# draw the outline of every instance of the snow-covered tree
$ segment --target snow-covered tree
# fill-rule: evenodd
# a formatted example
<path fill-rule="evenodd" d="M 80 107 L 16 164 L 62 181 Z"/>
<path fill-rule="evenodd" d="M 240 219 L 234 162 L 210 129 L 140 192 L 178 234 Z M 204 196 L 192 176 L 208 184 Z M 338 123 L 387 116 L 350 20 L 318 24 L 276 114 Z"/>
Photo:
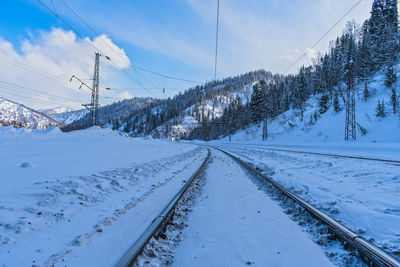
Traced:
<path fill-rule="evenodd" d="M 386 116 L 386 109 L 384 100 L 380 101 L 379 99 L 377 105 L 376 110 L 376 114 L 375 112 L 376 117 L 380 117 L 382 118 Z"/>

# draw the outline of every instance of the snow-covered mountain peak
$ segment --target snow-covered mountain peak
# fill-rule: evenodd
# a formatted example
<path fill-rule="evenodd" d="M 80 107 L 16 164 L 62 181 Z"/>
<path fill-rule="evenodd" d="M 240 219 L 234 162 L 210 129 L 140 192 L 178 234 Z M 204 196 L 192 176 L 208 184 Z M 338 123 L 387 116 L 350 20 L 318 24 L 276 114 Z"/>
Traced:
<path fill-rule="evenodd" d="M 46 129 L 50 127 L 56 126 L 56 127 L 60 126 L 58 122 L 44 114 L 40 112 L 27 107 L 21 104 L 19 104 L 1 97 L 0 98 L 0 126 L 6 126 L 11 125 L 18 128 L 24 127 L 30 129 Z"/>

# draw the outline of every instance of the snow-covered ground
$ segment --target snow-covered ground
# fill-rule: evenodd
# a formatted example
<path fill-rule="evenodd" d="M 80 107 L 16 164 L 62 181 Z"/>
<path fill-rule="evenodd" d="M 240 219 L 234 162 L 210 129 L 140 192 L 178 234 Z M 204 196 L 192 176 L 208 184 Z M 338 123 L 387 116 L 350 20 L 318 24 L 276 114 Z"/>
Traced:
<path fill-rule="evenodd" d="M 189 216 L 187 228 L 183 229 L 182 241 L 176 250 L 173 266 L 243 266 L 247 265 L 262 266 L 333 266 L 320 247 L 312 241 L 302 229 L 284 213 L 281 207 L 256 186 L 242 168 L 231 159 L 219 152 L 213 151 L 213 158 L 206 171 L 206 180 L 202 195 L 193 207 L 193 211 Z"/>
<path fill-rule="evenodd" d="M 381 247 L 398 256 L 400 255 L 400 183 L 400 167 L 396 164 L 354 159 L 348 159 L 274 151 L 270 151 L 262 147 L 236 145 L 220 145 L 230 151 L 234 152 L 245 160 L 258 166 L 274 179 L 292 191 L 351 228 L 356 232 L 367 238 L 372 240 Z"/>
<path fill-rule="evenodd" d="M 189 177 L 201 163 L 206 154 L 206 150 L 192 145 L 173 143 L 149 139 L 134 139 L 110 130 L 97 128 L 67 133 L 62 133 L 56 128 L 38 131 L 0 127 L 0 167 L 1 171 L 0 204 L 0 256 L 2 266 L 28 266 L 60 264 L 71 266 L 111 266 L 131 244 L 172 196 L 181 188 L 183 180 Z"/>
<path fill-rule="evenodd" d="M 268 140 L 262 141 L 262 130 L 260 125 L 254 125 L 233 135 L 231 144 L 228 141 L 228 137 L 208 143 L 222 147 L 237 154 L 245 160 L 258 166 L 274 179 L 330 215 L 398 257 L 400 257 L 400 164 L 344 158 L 276 151 L 280 149 L 352 156 L 358 156 L 390 160 L 400 160 L 400 121 L 399 114 L 394 114 L 390 102 L 391 90 L 383 85 L 384 75 L 377 73 L 370 81 L 371 96 L 366 102 L 362 98 L 362 86 L 358 85 L 359 95 L 356 100 L 356 121 L 368 131 L 363 135 L 357 127 L 357 141 L 344 141 L 345 110 L 336 114 L 333 110 L 332 104 L 326 113 L 320 114 L 317 120 L 311 118 L 318 108 L 319 96 L 314 96 L 307 101 L 303 121 L 300 120 L 300 111 L 291 109 L 268 123 Z M 375 116 L 378 99 L 386 101 L 386 117 L 380 118 Z"/>

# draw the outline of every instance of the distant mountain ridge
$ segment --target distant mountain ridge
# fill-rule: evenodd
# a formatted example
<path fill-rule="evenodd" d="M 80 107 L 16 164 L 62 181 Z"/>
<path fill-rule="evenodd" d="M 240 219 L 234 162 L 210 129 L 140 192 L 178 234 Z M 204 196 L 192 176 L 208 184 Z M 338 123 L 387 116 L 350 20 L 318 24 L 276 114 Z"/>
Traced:
<path fill-rule="evenodd" d="M 35 110 L 18 103 L 8 100 L 0 96 L 0 126 L 7 126 L 11 125 L 17 128 L 38 129 L 46 129 L 50 127 L 58 127 L 61 125 L 57 121 L 41 112 Z"/>
<path fill-rule="evenodd" d="M 48 109 L 38 110 L 41 112 L 47 115 L 52 115 L 57 114 L 71 112 L 76 110 L 68 107 L 61 106 L 59 107 Z"/>
<path fill-rule="evenodd" d="M 253 86 L 252 85 L 262 79 L 269 82 L 273 77 L 273 73 L 263 70 L 257 70 L 243 74 L 226 78 L 221 80 L 208 82 L 204 84 L 196 86 L 176 95 L 172 98 L 165 99 L 137 98 L 122 101 L 100 108 L 99 120 L 101 126 L 106 127 L 125 132 L 132 136 L 145 136 L 150 135 L 155 138 L 168 138 L 173 140 L 177 140 L 188 137 L 194 129 L 203 123 L 220 117 L 231 109 L 232 105 L 239 102 L 243 105 L 249 104 Z M 85 128 L 90 125 L 89 114 L 81 119 L 76 121 L 62 128 L 65 130 L 72 130 Z"/>
<path fill-rule="evenodd" d="M 73 109 L 66 107 L 56 107 L 58 108 L 49 109 L 41 111 L 58 122 L 63 125 L 67 125 L 72 123 L 75 121 L 80 119 L 86 115 L 89 111 L 86 109 L 73 110 Z"/>

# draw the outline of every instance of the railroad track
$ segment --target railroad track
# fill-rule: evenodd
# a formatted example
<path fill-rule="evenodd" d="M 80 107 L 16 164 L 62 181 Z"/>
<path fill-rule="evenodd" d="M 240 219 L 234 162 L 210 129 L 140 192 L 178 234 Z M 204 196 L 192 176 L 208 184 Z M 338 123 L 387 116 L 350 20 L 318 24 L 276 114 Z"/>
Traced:
<path fill-rule="evenodd" d="M 252 174 L 270 183 L 287 197 L 291 199 L 311 214 L 315 218 L 323 223 L 343 241 L 348 245 L 359 252 L 364 258 L 363 260 L 370 266 L 381 266 L 400 267 L 400 262 L 395 258 L 380 248 L 376 246 L 344 225 L 340 223 L 328 215 L 313 206 L 295 194 L 291 192 L 281 185 L 252 167 L 250 164 L 245 162 L 239 158 L 224 150 L 213 146 L 214 149 L 218 150 L 232 158 Z"/>
<path fill-rule="evenodd" d="M 376 246 L 344 225 L 338 222 L 284 187 L 263 174 L 249 164 L 232 154 L 220 148 L 214 147 L 210 147 L 219 151 L 232 158 L 250 173 L 266 181 L 272 185 L 287 197 L 291 199 L 306 210 L 312 216 L 320 221 L 324 224 L 343 241 L 350 247 L 358 251 L 362 256 L 364 261 L 370 266 L 381 266 L 400 267 L 400 262 L 395 258 L 380 248 Z M 171 220 L 173 216 L 176 205 L 193 182 L 206 167 L 211 155 L 210 149 L 208 149 L 208 155 L 201 165 L 188 181 L 167 205 L 163 210 L 153 221 L 139 238 L 126 252 L 115 266 L 118 267 L 133 266 L 137 258 L 142 252 L 146 245 L 154 235 L 156 238 L 166 227 Z"/>
<path fill-rule="evenodd" d="M 193 182 L 200 174 L 205 168 L 210 158 L 211 153 L 209 148 L 207 156 L 201 165 L 180 190 L 165 207 L 158 216 L 156 216 L 152 222 L 145 231 L 133 245 L 128 249 L 114 267 L 122 267 L 133 266 L 137 258 L 141 253 L 147 244 L 153 236 L 157 237 L 159 233 L 163 231 L 167 225 L 172 219 L 176 205 Z"/>
<path fill-rule="evenodd" d="M 268 150 L 273 151 L 284 152 L 302 154 L 314 155 L 321 156 L 325 156 L 337 158 L 343 158 L 356 159 L 374 161 L 389 163 L 400 166 L 400 160 L 394 160 L 377 158 L 358 156 L 343 155 L 335 154 L 324 153 L 293 150 L 287 149 L 271 148 L 263 146 L 257 147 L 249 146 L 245 146 L 251 148 L 263 150 Z"/>

